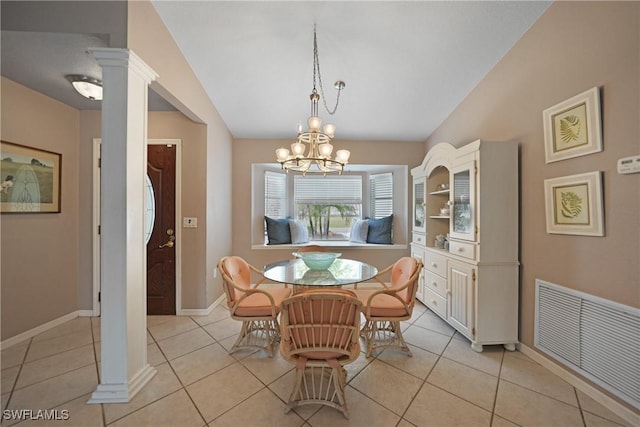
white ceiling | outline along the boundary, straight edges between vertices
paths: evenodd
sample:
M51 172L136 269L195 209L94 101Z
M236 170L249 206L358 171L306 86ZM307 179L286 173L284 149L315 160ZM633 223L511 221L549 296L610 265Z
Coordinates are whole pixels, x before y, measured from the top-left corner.
M531 26L548 6L549 2L503 1L441 2L429 1L359 2L313 1L309 2L181 1L152 0L155 7L234 136L238 138L291 138L299 122L305 123L309 113L313 65L313 27L317 25L319 58L328 108L334 107L337 92L332 85L337 79L347 82L336 115L330 116L320 102L320 118L337 126L336 137L340 139L407 140L425 140Z
M326 1L199 1L151 0L155 7L235 138L293 138L299 123L305 123L310 111L309 95L312 89L313 29L317 25L320 66L329 109L334 106L337 92L332 85L337 79L346 82L336 114L331 117L320 103L319 115L327 123L335 123L337 139L424 141L531 26L551 3L540 1L443 1L346 2ZM82 74L101 79L101 69L86 51L88 47L107 46L109 39L100 34L72 34L23 31L8 31L4 28L1 35L2 75L78 109L100 109L100 102L86 100L72 90L64 75ZM150 89L149 108L155 111L175 108Z

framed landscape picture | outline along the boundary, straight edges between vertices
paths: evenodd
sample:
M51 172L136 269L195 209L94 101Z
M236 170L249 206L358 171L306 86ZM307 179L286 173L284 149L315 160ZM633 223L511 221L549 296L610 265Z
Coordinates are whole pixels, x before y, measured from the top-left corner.
M547 233L555 234L567 234L593 236L604 236L604 229L601 175L599 171L544 180L545 194L546 218Z
M61 154L12 143L5 141L0 141L0 213L59 213L61 209L60 197L61 187Z
M598 86L564 101L543 111L543 119L545 146L545 159L548 163L602 151L601 118L599 92Z

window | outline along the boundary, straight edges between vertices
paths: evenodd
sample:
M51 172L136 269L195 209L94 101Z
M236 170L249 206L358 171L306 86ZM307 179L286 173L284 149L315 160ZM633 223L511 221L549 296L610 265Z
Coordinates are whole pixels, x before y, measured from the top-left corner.
M393 173L383 173L381 174L375 174L370 176L370 218L380 218L388 216L393 213Z
M306 222L308 226L310 240L348 240L352 222L356 219L362 218L362 176L358 175L340 176L305 176L295 175L294 180L294 195L295 217Z
M349 164L349 170L341 176L335 175L321 176L284 173L278 163L253 163L251 179L251 241L252 249L277 249L278 245L266 245L266 230L264 217L301 219L307 224L310 239L324 246L339 247L358 245L349 241L351 227L357 218L380 218L394 213L393 226L394 245L399 249L406 249L409 228L407 208L409 201L408 179L409 174L407 165L363 165Z

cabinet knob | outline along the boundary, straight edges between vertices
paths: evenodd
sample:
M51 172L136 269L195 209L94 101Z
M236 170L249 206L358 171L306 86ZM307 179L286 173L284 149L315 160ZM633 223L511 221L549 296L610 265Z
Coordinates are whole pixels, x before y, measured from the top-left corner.
M435 306L437 306L437 301L435 300L431 300L431 303Z
M431 264L433 268L437 268L437 264L435 263L433 263Z
M432 286L436 288L438 287L437 282L432 282Z
M457 250L459 252L463 252L464 250L464 248L462 247L458 247Z

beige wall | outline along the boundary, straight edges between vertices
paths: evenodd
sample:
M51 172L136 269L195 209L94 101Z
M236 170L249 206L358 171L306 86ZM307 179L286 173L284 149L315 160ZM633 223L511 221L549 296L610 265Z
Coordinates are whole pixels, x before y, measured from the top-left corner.
M152 113L149 118L149 138L178 138L183 140L183 216L198 216L198 228L183 230L182 308L187 309L206 309L222 294L220 283L213 275L217 259L231 252L231 135L149 1L130 2L11 2L2 2L2 29L61 32L97 32L109 34L112 47L128 47L160 75L153 88L175 105L181 113ZM2 340L6 339L75 311L92 309L92 139L100 136L100 111L78 111L2 78L2 138L28 145L37 145L63 154L62 214L2 216ZM38 260L37 269L29 262L31 258Z
M640 3L576 2L557 2L552 5L503 59L469 95L428 140L429 147L444 140L458 146L476 138L519 141L521 170L521 313L520 338L523 343L533 348L534 313L534 285L537 278L631 306L640 308L640 175L619 175L616 171L616 160L622 157L640 154L639 114L640 110ZM595 86L601 87L604 152L545 165L542 110ZM592 237L546 234L543 179L581 173L602 170L606 237Z
M205 160L206 130L204 125L195 123L178 112L150 112L148 119L148 139L180 139L182 143L182 215L200 218L205 218L206 214L204 203L205 197L205 187L206 165ZM79 278L79 309L92 310L92 279L93 245L92 241L93 189L92 180L93 138L100 138L101 111L80 111L80 157L79 172L82 179L80 185L79 221L80 235ZM206 288L205 265L205 228L200 226L195 229L183 229L180 244L182 267L182 308L203 308L207 306L205 292ZM180 227L181 221L178 217L176 226Z
M62 154L61 177L61 213L29 214L2 214L0 221L2 257L1 282L2 289L1 314L2 325L1 332L2 340L75 311L78 309L78 257L79 253L78 206L79 178L78 167L78 134L79 116L78 111L29 89L3 77L1 81L1 115L2 140L55 152Z
M198 228L183 228L180 248L182 267L182 308L207 308L206 291L206 257L204 256L206 249L206 229L199 224L206 218L206 174L207 170L206 155L206 129L204 125L193 122L180 113L174 112L151 112L149 116L148 138L153 139L160 139L173 138L182 140L182 183L181 187L182 195L181 207L183 216L198 218ZM176 218L176 227L181 227L182 219Z
M267 249L251 249L251 168L253 163L275 163L275 150L282 146L289 146L293 140L236 139L233 146L233 241L233 254L242 256L255 266L260 267L268 263L291 257L291 249L278 249L271 247ZM379 164L408 165L408 176L411 168L420 165L425 153L423 142L373 141L353 141L335 140L334 146L351 150L351 161L361 164ZM359 248L355 249L339 248L344 257L361 260L382 268L389 265L400 257L410 255L409 245L404 249L391 249L387 250ZM407 192L409 193L411 180L409 176ZM407 200L411 199L408 193Z
M220 279L213 279L217 259L231 252L231 155L232 137L225 124L164 25L150 2L146 1L128 2L128 47L141 57L159 76L153 88L167 98L188 117L204 124L206 129L206 140L204 146L198 149L199 161L206 161L205 167L206 175L194 176L204 184L203 199L198 201L205 210L206 216L198 219L199 233L204 232L205 246L197 256L203 260L205 270L196 274L206 280L205 289L196 296L194 301L197 305L184 308L206 308L222 294ZM192 172L185 162L185 174Z

